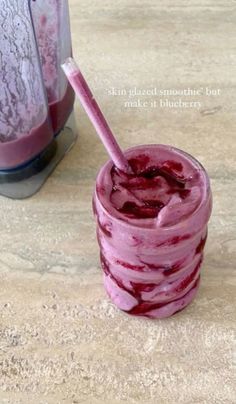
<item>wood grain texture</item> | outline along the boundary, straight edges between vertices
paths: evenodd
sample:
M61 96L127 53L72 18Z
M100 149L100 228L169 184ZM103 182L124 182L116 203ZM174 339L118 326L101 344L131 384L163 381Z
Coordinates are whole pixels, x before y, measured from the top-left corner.
M74 52L123 148L142 143L167 143L184 149L199 159L208 170L213 190L214 204L200 290L194 302L184 311L167 320L155 321L132 318L118 311L108 300L103 290L91 204L91 197L98 168L106 161L107 155L78 103L75 108L80 136L79 142L59 166L42 190L30 200L14 201L0 198L1 217L0 258L0 404L78 404L116 404L126 402L130 404L216 404L220 403L231 404L236 403L236 269L236 218L235 209L236 191L235 136L236 124L235 27L236 1L204 0L153 1L125 0L70 0ZM128 89L136 87L143 89L151 87L166 88L208 87L220 89L220 95L215 97L203 96L201 108L124 108L125 97L107 95L111 87Z

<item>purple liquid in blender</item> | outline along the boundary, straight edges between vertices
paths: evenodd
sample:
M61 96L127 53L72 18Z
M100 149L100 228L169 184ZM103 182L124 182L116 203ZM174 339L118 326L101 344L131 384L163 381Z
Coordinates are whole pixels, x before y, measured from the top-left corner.
M60 67L63 61L72 54L69 15L67 1L62 2L58 0L49 0L45 7L45 1L37 0L31 4L32 12L36 34L42 65L43 76L48 98L49 110L54 134L57 134L64 126L72 111L75 97L72 89Z
M0 170L6 170L13 169L25 164L41 153L50 143L53 138L53 134L50 121L48 118L48 107L46 101L44 87L42 80L41 70L30 13L28 1L24 0L13 0L10 2L6 0L2 0L0 11L0 49L1 53L0 66Z
M71 40L68 1L52 0L10 0L1 0L0 17L0 49L1 53L0 66L0 170L10 170L26 164L44 151L51 142L53 138L64 126L72 110L74 101L74 93L59 65L71 54Z
M50 144L53 137L50 121L49 123L48 117L40 126L34 128L29 132L19 134L9 140L5 138L0 139L0 170L6 170L13 169L27 163L35 157Z
M64 126L72 111L75 98L75 95L73 90L69 83L68 85L64 97L59 101L52 102L49 104L49 108L52 125L54 133L57 134Z

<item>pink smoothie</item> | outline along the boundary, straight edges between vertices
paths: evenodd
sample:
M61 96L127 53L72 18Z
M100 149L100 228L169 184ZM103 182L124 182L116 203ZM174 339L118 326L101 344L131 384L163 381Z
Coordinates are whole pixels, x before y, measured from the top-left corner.
M212 199L209 181L206 171L193 157L173 147L161 145L139 146L129 150L125 154L133 171L133 175L128 175L116 169L110 161L102 168L97 178L93 204L97 222L97 234L101 252L101 262L104 274L104 283L108 294L114 303L121 309L131 314L157 318L167 317L181 310L192 301L198 289L200 277L200 270L203 257L203 251L207 236L207 224L212 210Z

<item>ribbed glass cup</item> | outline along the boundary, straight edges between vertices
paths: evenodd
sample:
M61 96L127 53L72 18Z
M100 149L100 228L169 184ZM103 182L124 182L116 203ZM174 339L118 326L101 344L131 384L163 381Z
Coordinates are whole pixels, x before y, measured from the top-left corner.
M151 227L146 225L143 219L132 221L120 216L110 202L109 197L112 185L110 175L113 164L110 160L103 166L97 177L93 201L93 205L97 226L97 236L100 249L101 261L104 277L104 285L109 296L117 307L130 314L155 318L162 318L167 317L181 310L191 302L195 296L199 286L201 265L203 260L203 253L207 235L207 226L212 208L212 197L208 175L203 167L195 158L180 150L169 146L160 145L136 146L125 152L127 159L133 158L142 153L168 153L174 160L177 156L179 160L187 161L193 168L198 170L203 180L203 186L199 203L196 209L186 218L170 226L159 226L158 222Z

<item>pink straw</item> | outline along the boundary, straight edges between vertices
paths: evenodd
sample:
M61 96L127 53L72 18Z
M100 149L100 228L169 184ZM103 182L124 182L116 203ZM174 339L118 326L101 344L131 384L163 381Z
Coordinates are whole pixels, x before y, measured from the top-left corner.
M115 166L124 172L128 173L132 172L131 168L128 163L128 162L118 144L113 133L108 124L87 83L82 74L79 68L73 58L69 58L61 65L67 77L86 112L99 136L105 147L112 161L114 162Z

